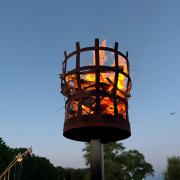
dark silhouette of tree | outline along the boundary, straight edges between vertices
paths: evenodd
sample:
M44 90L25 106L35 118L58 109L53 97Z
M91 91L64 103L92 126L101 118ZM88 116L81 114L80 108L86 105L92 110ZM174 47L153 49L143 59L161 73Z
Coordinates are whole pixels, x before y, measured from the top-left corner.
M38 157L33 155L34 156L30 158L30 157L25 158L23 161L14 165L11 170L11 179L21 180L19 179L26 180L40 180L38 179L48 180L52 179L55 180L57 179L56 176L58 174L56 168L50 163L48 159L42 157ZM2 173L9 164L15 157L17 154L25 152L28 149L24 148L14 148L14 149L7 146L5 142L4 142L2 138L0 138L0 174Z
M33 156L33 157L26 159L23 163L21 175L21 179L24 180L40 180L38 179L48 180L52 179L54 180L58 179L56 177L56 168L51 164L49 160L43 157Z
M164 179L167 180L179 180L180 178L180 156L175 156L171 157L167 159L168 163L167 165L167 169L164 175Z
M149 176L153 176L154 172L153 168L151 164L145 161L145 159L144 155L136 150L133 150L125 151L125 147L120 143L118 143L114 142L114 143L105 144L104 147L105 170L105 176L106 180L134 180L141 180L146 177ZM83 148L84 154L85 164L88 165L90 164L90 146L87 142L86 145L84 149Z
M13 158L13 153L12 149L8 147L2 138L0 138L0 175L2 172L8 165Z
M87 169L81 169L65 168L58 166L59 167L54 167L53 165L48 159L44 157L41 157L35 156L34 153L32 157L28 156L20 163L16 164L11 170L11 174L10 179L19 180L86 180L86 176L88 175L89 170ZM25 152L28 149L24 148L11 148L6 145L6 144L1 137L0 140L0 174L1 174L17 154Z

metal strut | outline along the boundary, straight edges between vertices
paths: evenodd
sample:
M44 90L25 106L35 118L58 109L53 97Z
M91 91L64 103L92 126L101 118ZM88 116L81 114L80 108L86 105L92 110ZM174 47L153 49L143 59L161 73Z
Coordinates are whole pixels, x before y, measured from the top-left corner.
M22 162L23 158L28 154L30 154L32 157L32 147L28 148L24 153L20 153L16 156L15 157L10 163L0 176L0 180L7 180L5 179L9 180L10 178L10 171L13 166L17 163L18 163Z

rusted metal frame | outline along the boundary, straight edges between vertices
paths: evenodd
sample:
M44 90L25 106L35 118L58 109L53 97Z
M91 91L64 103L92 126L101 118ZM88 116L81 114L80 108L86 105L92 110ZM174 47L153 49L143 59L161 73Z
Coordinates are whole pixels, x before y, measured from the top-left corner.
M128 57L128 50L126 53L127 64L127 68L129 76L127 84L127 87L125 88L129 88L129 86L131 82L130 73L129 75L130 69L129 65L130 67ZM129 119L128 108L128 101L126 101L126 119Z
M80 45L78 41L76 44L76 75L78 87L79 90L81 88L80 79Z
M128 57L128 50L126 53L126 57L127 69L129 75L130 68L129 65L130 67Z
M95 66L96 68L95 73L96 77L95 75L96 80L95 78L96 86L96 93L97 91L96 100L96 108L95 112L96 114L100 114L100 70L99 65L100 67L99 56L99 39L95 39Z
M64 63L64 70L63 74L67 72L67 61L68 59L66 51L64 51L64 55L65 59L63 63Z
M110 51L115 53L117 55L115 56L121 55L125 59L127 63L127 68L129 73L129 68L128 53L126 53L126 56L120 52L116 50L111 48L105 47L99 47L99 43L98 39L96 39L95 42L95 47L91 47L84 48L80 49L80 47L75 51L71 53L68 56L66 52L64 53L65 55L65 59L63 63L63 71L65 70L66 73L67 69L67 62L68 58L69 58L75 54L78 58L78 53L80 58L80 53L85 51L94 50L95 50L95 58L97 59L96 66L89 66L80 67L80 62L78 66L79 68L76 67L76 69L64 74L64 77L68 76L68 75L76 73L77 74L79 74L77 77L77 81L81 82L80 81L80 72L82 70L92 70L97 73L97 71L99 75L96 74L97 79L99 79L99 81L95 80L98 82L100 82L100 72L106 71L108 71L106 70L115 72L116 75L117 73L117 72L122 74L128 78L128 86L130 82L131 84L131 80L129 74L124 73L123 71L116 68L116 64L115 67L104 66L100 66L99 63L99 50ZM100 93L100 85L99 83L96 83L97 87L99 86L99 88L96 89L99 90L99 98L100 100L100 94L104 94L105 93ZM126 110L128 109L128 105L126 102L127 106ZM96 42L98 41L98 46L97 46ZM78 87L81 87L79 84L78 85ZM79 76L79 80L78 81L78 76ZM97 49L96 47L98 47L98 49L97 51ZM99 100L99 104L100 106L100 102ZM117 58L114 59L118 59L118 57ZM116 53L114 52L116 51ZM108 96L107 94L106 96ZM118 95L117 97L119 97ZM95 68L96 67L96 70ZM79 70L79 73L78 72ZM116 87L117 89L117 86Z
M112 93L114 96L113 100L114 104L114 115L117 116L118 114L117 105L117 101L116 96L117 86L119 74L119 70L118 57L118 52L117 54L118 50L118 44L119 43L115 42L114 51L115 66L115 75L113 89L113 93Z
M95 90L93 91L88 91L86 92L82 91L74 93L74 95L69 97L68 100L77 100L77 99L90 97L100 95L103 97L108 97L113 98L114 96L114 94L110 94L104 91L102 91L99 93ZM115 98L120 100L121 101L125 103L127 102L126 99L121 97L117 95L115 95Z
M77 96L73 96L69 97L66 101L66 109L65 114L67 118L68 113L67 108L67 104L68 104L73 101L79 101L77 100L82 99L92 96L90 97L95 96L95 93L88 93L82 94L78 93ZM126 100L125 99L118 96L116 96L118 102L121 103L125 104L125 107L127 111L127 106L128 104ZM103 93L101 94L102 96L100 97L110 97L112 98L113 97L112 93L111 95ZM127 117L128 117L128 113L126 110L126 120L128 120ZM95 110L92 110L90 107L91 111L93 111ZM102 115L104 114L100 114L98 115ZM75 115L78 116L78 115L79 114ZM119 116L119 114L116 115ZM87 113L89 113L88 111Z
M86 51L90 51L95 50L95 47L84 47L86 48L82 48L80 49L80 53ZM69 54L67 56L68 59L77 53L75 52L77 51L74 51Z
M62 64L62 74L59 74L59 76L61 80L61 90L62 90L63 86L64 85L66 85L63 83L66 83L64 78L65 70L65 66L64 62L65 64L65 60ZM66 57L65 56L65 58L66 58ZM61 92L62 92L62 91L61 91Z
M76 44L76 76L78 88L78 91L82 90L81 89L80 74L80 44L78 41ZM78 115L76 116L81 116L82 106L82 99L79 99L78 104Z
M91 51L95 50L95 47L84 47L86 48L81 48L80 51L80 53L86 51ZM110 52L114 52L114 49L112 48L99 46L99 50L109 51ZM67 55L67 59L68 59L77 53L75 52L77 51L75 51L71 52L71 53ZM119 51L118 50L118 55L119 55L126 59L126 56L122 53Z
M127 69L129 78L128 76L127 88L130 82L131 84L131 79L129 74L130 70L130 66L128 58L128 52L127 50L126 55Z
M126 53L127 67L129 78L128 76L127 88L131 82L130 73L129 75L130 70L130 66L128 58L128 50Z
M103 74L104 71L106 73L108 71L116 72L117 71L127 77L128 77L128 74L127 74L123 72L123 68L122 67L118 67L118 69L115 68L117 67L107 66L100 66L100 70Z
M109 71L115 72L117 71L125 76L125 77L130 79L129 74L128 74L124 72L123 71L121 68L118 68L116 71L115 67L107 66L101 66L99 67L100 71L100 72L104 72ZM95 66L84 66L79 68L81 72L82 75L83 73L83 71L87 70L87 75L89 72L94 72L96 71ZM72 70L68 72L64 75L65 77L72 74L76 73L77 70L75 69L73 70ZM88 73L88 70L92 70L93 71L89 71Z
M115 51L115 49L107 47L99 47L99 50L102 50L112 52L114 53ZM126 60L126 56L122 53L123 52L117 51L117 54L121 56Z
M63 63L62 64L62 74L60 74L61 82L61 90L63 87L63 83L66 88L67 88L67 84L65 79L66 75L65 77L67 65L67 54L65 50L64 52L64 58L65 58ZM64 83L65 83L66 84L64 84Z

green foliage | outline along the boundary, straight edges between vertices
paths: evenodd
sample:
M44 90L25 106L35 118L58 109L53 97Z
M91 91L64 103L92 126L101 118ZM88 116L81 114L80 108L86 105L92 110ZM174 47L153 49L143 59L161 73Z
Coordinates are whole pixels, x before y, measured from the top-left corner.
M120 143L114 143L116 142L113 143L105 144L104 147L105 170L105 176L106 180L133 180L131 179L137 180L141 180L146 177L152 175L153 177L154 173L154 172L153 168L151 164L145 161L145 159L144 155L136 150L133 150L125 151L125 147ZM86 145L84 149L83 148L85 163L87 165L91 164L90 163L90 146L87 142Z
M85 143L85 146L82 151L84 152L83 156L85 163L85 164L87 167L90 163L90 144L89 143Z
M167 169L164 175L164 179L167 180L179 180L180 178L180 156L175 156L168 158L168 162Z
M54 166L50 163L48 159L41 157L34 156L31 158L26 159L22 167L22 169L21 178L27 180L39 180L39 178L43 179L44 180L49 180L51 179L56 180L56 170Z
M126 173L126 176L131 179L138 180L140 180L146 177L146 176L150 176L154 174L154 172L153 168L151 164L146 162L145 159L144 155L136 150L128 150L130 151L126 151L122 152L121 156L117 157L117 160L120 162L122 162L123 166L124 173Z
M104 145L105 157L105 174L106 180L141 180L149 175L153 175L154 171L152 165L145 161L144 155L137 151L138 150L133 150L125 151L125 147L120 143L110 143ZM63 168L59 166L55 167L51 164L49 160L43 157L40 157L33 155L33 157L28 157L24 159L22 163L21 176L16 177L17 180L41 180L39 179L48 180L90 180L89 168L83 169ZM0 140L0 174L18 153L22 153L27 149L23 148L9 148L6 144L1 137ZM84 154L85 162L87 166L90 164L90 147L88 142L83 150ZM168 170L175 166L180 167L178 163L173 162L170 160L170 166ZM14 179L15 172L16 172L18 167L13 167L11 174L12 179ZM180 179L178 178L173 178L173 180ZM167 173L168 178L170 173ZM171 180L170 178L166 180Z
M38 180L42 178L44 180L49 180L51 179L56 180L56 174L59 174L56 172L56 168L50 163L48 159L40 157L33 156L32 158L27 158L23 160L22 164L20 163L16 164L11 170L11 179L15 177L17 178L15 179L32 180ZM17 154L25 152L28 149L24 148L14 148L14 149L7 146L5 142L0 137L0 174L2 173L9 164L14 158ZM18 175L21 173L21 176ZM23 163L23 167L22 165Z
M33 157L26 157L22 162L22 164L20 163L15 166L11 169L11 175L10 179L23 180L88 180L87 178L89 169L79 169L67 168L65 169L59 166L58 167L54 167L47 158L41 157L40 157L33 155ZM6 145L6 144L1 137L0 140L0 174L1 174L17 154L25 152L28 149L24 148L11 148Z
M2 138L0 138L0 173L5 169L8 164L12 159L13 157L13 153L12 149L8 147Z

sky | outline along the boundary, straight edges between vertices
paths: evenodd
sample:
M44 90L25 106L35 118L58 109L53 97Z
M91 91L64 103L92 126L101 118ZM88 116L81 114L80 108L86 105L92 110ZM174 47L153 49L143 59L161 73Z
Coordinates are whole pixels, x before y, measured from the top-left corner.
M113 47L115 41L119 42L119 49L123 52L129 51L129 57L133 87L131 92L132 96L129 101L129 114L132 133L131 137L123 141L124 145L129 149L137 149L145 155L147 161L151 163L158 174L165 170L167 163L167 157L174 155L178 156L180 151L180 121L179 102L180 83L179 81L180 73L179 69L180 65L180 23L179 19L180 15L180 1L176 0L168 1L170 0L138 0L134 1L130 0L98 0L85 1L79 0L74 1L64 0L59 1L57 0L15 0L0 0L0 135L10 147L28 147L32 146L35 154L49 158L54 165L59 165L65 167L85 167L82 150L84 143L69 140L63 137L64 109L64 99L60 92L60 82L58 74L61 73L61 65L64 58L64 49L69 53L75 49L75 44L78 40L82 46L94 46L94 39L99 38L101 40L106 39L108 46ZM174 115L169 114L176 111Z

